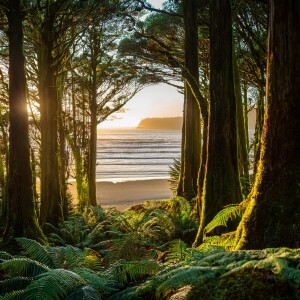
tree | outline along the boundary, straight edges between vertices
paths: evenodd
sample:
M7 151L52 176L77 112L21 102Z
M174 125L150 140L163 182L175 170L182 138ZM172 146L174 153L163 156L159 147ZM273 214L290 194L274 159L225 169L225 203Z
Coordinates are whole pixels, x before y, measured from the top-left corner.
M299 29L300 19L300 2L291 0L284 1L275 0L270 2L269 33L267 79L267 105L263 129L261 153L254 185L248 199L249 203L237 232L237 249L258 249L283 246L290 247L299 247L300 235L300 189L299 185L300 171L300 158L299 154L300 148L300 116L300 63L299 59L300 51L300 33Z
M179 182L178 190L178 194L189 200L196 196L197 192L198 177L200 165L201 145L200 113L200 109L196 98L191 88L187 82L185 82L184 114L183 144L184 142L183 150L181 154L182 158L181 164L183 167L181 174L181 178ZM199 83L198 52L198 36L197 15L198 9L197 0L184 0L183 3L185 40L184 41L185 65L186 69L194 79L197 84L197 86Z
M4 238L24 236L42 241L45 239L38 224L35 210L34 201L32 175L30 163L30 156L28 132L28 119L26 95L26 88L25 65L23 50L23 30L22 25L23 13L21 10L21 5L20 0L8 1L8 10L7 14L9 30L8 32L9 40L9 124L9 162L8 215L8 220L4 235Z
M213 0L210 4L210 109L207 159L203 197L201 203L201 216L199 229L196 240L196 244L201 241L204 228L221 209L227 204L240 202L242 198L241 193L239 177L237 151L236 109L234 89L232 47L231 0Z

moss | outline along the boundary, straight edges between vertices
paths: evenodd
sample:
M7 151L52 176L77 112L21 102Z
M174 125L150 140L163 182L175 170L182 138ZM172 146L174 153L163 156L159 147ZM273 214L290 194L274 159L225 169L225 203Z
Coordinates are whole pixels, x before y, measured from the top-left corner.
M205 284L202 283L191 290L186 299L190 300L195 299L217 300L230 299L240 300L253 299L257 300L262 299L298 299L295 290L291 287L287 281L282 280L276 275L270 271L266 270L248 268L230 274L226 276L220 277L210 281Z

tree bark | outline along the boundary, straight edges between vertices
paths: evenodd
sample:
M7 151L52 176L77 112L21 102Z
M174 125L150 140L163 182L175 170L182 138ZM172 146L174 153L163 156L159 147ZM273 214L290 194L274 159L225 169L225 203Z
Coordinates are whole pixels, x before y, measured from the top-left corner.
M23 51L23 39L22 14L20 0L8 1L8 3L9 43L9 117L10 124L9 129L9 175L8 179L9 183L8 196L8 220L4 235L6 240L12 237L18 237L23 236L43 242L45 238L38 224L34 203L33 185L32 174L30 163L30 152L28 130L28 119L26 95L25 61Z
M265 109L264 96L265 98L264 92L265 94L265 88L262 84L259 89L259 95L256 107L256 122L255 126L254 145L254 174L256 174L260 157L261 149L261 141L263 126Z
M237 115L237 121L238 143L238 150L239 166L240 176L245 178L245 179L249 180L249 167L248 152L246 138L246 133L244 117L243 100L241 90L241 86L238 67L237 59L234 47L233 50L233 65L234 83L235 97L236 101Z
M229 0L212 0L210 6L210 64L211 68L210 73L210 111L207 155L205 179L205 183L201 205L201 214L199 230L197 237L198 241L202 240L204 228L221 209L226 205L232 203L237 203L241 201L241 195L238 166L237 151L236 107L234 91L232 56L232 34L231 11L231 4Z
M185 123L185 146L183 160L184 172L182 180L182 196L189 200L195 197L197 192L197 183L200 164L201 139L200 118L200 108L189 84L186 81L185 86L185 107L184 109L185 115L184 119ZM198 9L197 0L183 0L184 14L184 22L185 40L184 44L185 56L185 66L191 75L196 80L197 84L199 79L198 60L198 34L197 15Z
M56 79L55 65L53 57L53 40L54 12L50 3L46 9L41 36L38 64L39 80L40 111L41 119L41 202L40 221L42 225L46 222L50 223L56 226L63 221L63 215L59 179L59 168L58 129L58 92Z
M267 104L262 137L261 154L253 188L249 197L250 201L237 232L237 249L260 249L268 247L278 247L282 246L296 248L300 246L300 186L299 182L300 174L300 118L300 75L300 32L299 28L300 20L300 2L293 0L282 1L278 0L272 0L270 4L269 42L268 51L267 84Z

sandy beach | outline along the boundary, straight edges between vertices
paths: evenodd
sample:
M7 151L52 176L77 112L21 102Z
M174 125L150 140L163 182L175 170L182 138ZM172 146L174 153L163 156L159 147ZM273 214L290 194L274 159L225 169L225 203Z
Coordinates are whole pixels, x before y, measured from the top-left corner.
M173 195L169 189L169 184L167 179L152 179L150 180L139 180L135 181L115 182L97 182L97 201L101 206L105 208L110 207L115 207L120 210L126 209L133 205L142 203L147 200L168 199ZM76 197L75 184L71 184L70 190L74 198Z

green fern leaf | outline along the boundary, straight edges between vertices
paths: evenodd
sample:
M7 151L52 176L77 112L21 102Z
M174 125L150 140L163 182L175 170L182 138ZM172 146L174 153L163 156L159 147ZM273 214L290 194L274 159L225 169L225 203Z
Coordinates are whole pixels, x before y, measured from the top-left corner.
M116 283L113 279L110 278L110 276L99 275L86 268L77 268L73 271L77 274L83 279L85 280L85 282L95 289L103 294L107 294L117 290L113 287L117 284Z
M51 269L47 266L41 263L34 260L32 260L28 258L14 258L9 260L5 261L0 264L0 269L8 271L11 275L16 276L34 277L38 275L46 272L50 270Z
M81 286L74 292L65 298L65 300L101 300L101 298L98 294L96 290L89 286Z
M78 287L85 285L85 281L81 277L75 273L67 270L61 269L54 269L38 276L33 283L32 283L25 289L27 297L25 298L28 300L38 300L43 299L52 300L65 299L68 294L75 292Z
M26 296L25 291L26 290L18 290L20 291L15 291L8 293L3 296L0 296L0 300L24 300L25 296Z
M2 295L16 291L25 289L32 281L33 280L32 278L24 277L14 277L12 278L0 281L0 295Z
M160 269L160 267L157 261L152 260L142 261L128 261L120 260L111 266L110 271L112 273L116 280L122 283L133 282L146 275L153 275L157 273Z
M233 220L237 218L241 218L243 211L243 210L240 205L234 204L233 205L229 205L227 206L219 212L217 214L209 224L205 227L204 232L204 236L208 233L210 232L217 227L222 226L227 226L227 224L229 220Z
M12 258L14 257L10 254L6 252L2 251L0 251L0 260L8 260Z
M188 251L187 253L186 245L182 240L178 239L169 242L169 246L167 252L166 261L170 263L174 263L172 262L177 261L187 260L188 256Z
M165 275L166 280L161 284L157 288L157 294L158 299L162 295L166 296L173 291L178 289L186 285L194 285L198 283L202 280L212 279L217 276L217 272L209 267L188 266L173 270Z
M51 256L46 247L37 242L37 241L22 237L23 238L16 238L16 240L21 247L25 250L30 257L30 258L50 267L48 268L52 268L56 267Z

